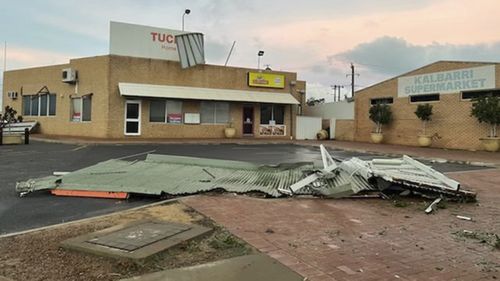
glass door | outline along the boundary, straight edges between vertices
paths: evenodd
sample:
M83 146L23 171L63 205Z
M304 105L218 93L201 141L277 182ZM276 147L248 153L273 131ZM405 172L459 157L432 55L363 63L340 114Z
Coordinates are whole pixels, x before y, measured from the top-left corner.
M129 100L126 101L125 112L125 126L124 131L125 135L136 135L136 136L141 134L141 101Z

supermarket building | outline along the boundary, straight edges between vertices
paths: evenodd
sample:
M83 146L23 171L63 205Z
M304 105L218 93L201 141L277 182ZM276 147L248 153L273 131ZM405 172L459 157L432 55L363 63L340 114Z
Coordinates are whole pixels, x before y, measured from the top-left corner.
M482 145L479 139L488 136L488 124L479 123L476 118L470 115L473 98L484 96L500 96L500 63L491 62L439 61L371 86L356 92L354 107L354 118L350 120L337 120L337 135L346 140L365 142L370 142L370 134L374 128L374 124L369 118L369 110L372 105L379 103L390 104L393 114L393 121L383 128L384 143L417 146L417 137L421 132L422 125L414 113L418 104L428 103L433 105L433 112L432 119L427 125L427 133L433 136L433 147L456 149L481 150Z
M8 71L4 73L3 104L14 107L28 121L36 120L39 124L39 132L51 135L121 139L127 138L224 138L224 128L231 126L236 129L236 137L271 138L289 139L295 135L295 119L305 98L305 82L297 80L297 73L210 65L204 63L203 37L197 32L194 37L177 37L188 33L160 28L111 22L109 55L74 59L65 64Z

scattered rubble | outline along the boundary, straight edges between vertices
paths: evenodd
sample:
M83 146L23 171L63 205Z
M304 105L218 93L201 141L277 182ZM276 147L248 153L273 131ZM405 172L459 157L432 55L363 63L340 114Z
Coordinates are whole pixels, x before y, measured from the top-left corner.
M171 196L193 194L217 190L238 193L260 192L272 197L303 195L338 198L376 194L383 198L388 198L387 194L418 195L435 200L428 209L430 213L441 200L474 200L476 193L460 189L460 184L431 168L407 156L393 159L376 159L365 161L355 157L344 161L335 160L322 145L321 150L323 167L315 167L313 163L282 164L274 166L261 166L246 162L196 158L167 155L148 154L145 161L110 160L70 173L58 172L56 176L52 176L16 183L16 190L22 196L38 190L77 191L96 193L104 192L95 196L113 196L113 193L130 193Z

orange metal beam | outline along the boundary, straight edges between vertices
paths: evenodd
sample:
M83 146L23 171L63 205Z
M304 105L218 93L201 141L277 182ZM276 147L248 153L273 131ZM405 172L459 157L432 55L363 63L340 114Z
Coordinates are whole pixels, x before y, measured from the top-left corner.
M54 189L50 191L54 195L59 196L82 197L99 198L122 199L127 199L129 195L128 193L124 192L117 192L97 191L75 190Z

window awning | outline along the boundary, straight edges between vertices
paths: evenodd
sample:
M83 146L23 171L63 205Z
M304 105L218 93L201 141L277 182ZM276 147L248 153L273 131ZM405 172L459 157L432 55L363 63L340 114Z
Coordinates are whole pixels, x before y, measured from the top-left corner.
M177 99L188 99L203 100L226 101L253 102L265 103L288 104L301 104L289 93L265 92L255 91L233 90L222 89L202 88L193 87L171 86L146 84L128 83L119 83L120 96L141 97L170 98Z

